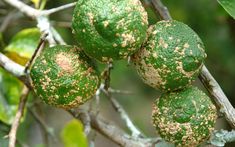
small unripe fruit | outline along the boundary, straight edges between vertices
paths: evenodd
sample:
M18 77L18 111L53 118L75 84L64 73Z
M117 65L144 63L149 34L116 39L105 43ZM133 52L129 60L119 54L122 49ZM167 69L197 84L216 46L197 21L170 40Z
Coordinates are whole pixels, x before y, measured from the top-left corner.
M79 45L84 49L85 53L94 58L102 62L110 62L108 61L123 59L131 55L136 52L144 41L146 36L148 24L147 17L147 13L139 0L120 0L116 1L112 0L78 0L77 4L74 10L72 23L73 33L75 33Z
M190 28L186 25L180 22L174 20L172 21L160 21L155 25L149 28L148 33L148 40L144 46L133 56L133 61L138 72L141 77L145 83L157 89L164 91L173 91L185 88L191 84L199 74L204 60L206 58L206 54L204 50L204 46L201 40L195 32Z
M177 146L196 146L208 139L214 127L216 121L217 115L216 107L213 104L208 96L202 91L195 87L190 87L180 91L169 93L162 94L160 98L155 101L153 108L152 117L153 123L162 138L166 139L165 140L175 144Z
M32 85L35 92L45 103L54 106L62 108L68 109L79 106L89 100L95 93L99 86L100 82L99 75L94 66L90 58L88 58L82 50L77 47L73 46L66 46L58 45L53 47L47 48L44 49L39 57L35 61L33 65L30 73L32 81Z

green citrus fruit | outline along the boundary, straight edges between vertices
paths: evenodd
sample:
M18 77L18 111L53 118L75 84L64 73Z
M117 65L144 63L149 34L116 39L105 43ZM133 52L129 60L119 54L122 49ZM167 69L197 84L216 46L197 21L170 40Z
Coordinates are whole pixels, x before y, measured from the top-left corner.
M152 114L153 123L162 138L178 146L196 146L207 139L210 135L211 131L214 129L215 121L216 123L217 113L216 108L213 104L208 96L196 87L190 87L181 91L169 93L162 94L160 98L155 101Z
M30 73L32 80L32 85L36 94L46 103L50 105L66 109L69 109L80 105L84 103L90 99L95 93L99 86L100 81L99 78L99 74L90 58L88 58L82 50L77 47L73 46L66 46L58 45L53 47L47 48L44 49L39 57L35 61L31 69L31 73Z
M79 0L74 10L72 24L73 31L75 34L79 44L84 50L88 55L102 62L106 62L114 60L123 59L132 54L138 50L145 39L148 25L147 14L140 1L138 0Z
M25 29L19 32L14 36L10 42L10 44L3 50L5 51L7 56L16 62L24 66L31 57L37 47L38 44L40 39L40 31L36 28L27 28L29 29Z
M203 62L206 57L206 54L204 50L204 46L201 40L195 32L190 28L186 25L180 22L174 20L172 21L160 21L155 25L149 28L148 33L148 40L141 50L140 50L135 54L133 56L133 61L136 68L139 74L142 78L144 82L153 87L160 89L164 91L172 91L182 89L186 87L191 84L193 80L197 77L201 69Z

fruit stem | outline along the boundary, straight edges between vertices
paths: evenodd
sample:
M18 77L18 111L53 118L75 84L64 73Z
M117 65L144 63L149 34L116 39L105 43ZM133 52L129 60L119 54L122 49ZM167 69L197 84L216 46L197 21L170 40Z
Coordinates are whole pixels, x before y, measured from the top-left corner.
M30 60L28 61L25 67L25 71L24 71L26 74L29 73L28 70L36 58L37 55L40 54L41 51L44 47L45 46L46 38L48 35L47 33L43 33L41 37L38 45Z

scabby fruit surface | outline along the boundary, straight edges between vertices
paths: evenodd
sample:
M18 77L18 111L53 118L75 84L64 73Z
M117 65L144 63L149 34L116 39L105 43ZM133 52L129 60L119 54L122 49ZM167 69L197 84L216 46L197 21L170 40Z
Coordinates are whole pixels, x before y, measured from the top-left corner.
M47 104L54 106L63 108L68 109L79 106L89 100L95 93L98 88L100 83L99 74L90 58L88 58L85 54L80 48L73 46L68 46L58 45L50 48L45 48L39 57L35 61L31 69L30 73L32 81L32 85L36 94Z
M139 0L79 0L74 10L73 14L72 27L79 45L84 49L85 53L91 57L96 59L102 62L107 62L115 60L123 59L136 52L144 41L146 37L148 24L147 17L147 13Z
M215 122L216 122L217 114L216 108L213 104L208 96L202 91L195 87L190 87L181 91L169 93L162 94L155 102L153 107L152 116L153 123L162 138L178 146L196 146L204 141L209 138L210 134L214 128Z
M189 27L185 24L174 20L172 21L161 21L154 25L149 28L148 33L148 40L141 50L134 54L132 59L137 70L139 74L145 83L157 89L164 91L173 91L185 88L191 84L199 74L204 60L206 56L203 43L196 33Z

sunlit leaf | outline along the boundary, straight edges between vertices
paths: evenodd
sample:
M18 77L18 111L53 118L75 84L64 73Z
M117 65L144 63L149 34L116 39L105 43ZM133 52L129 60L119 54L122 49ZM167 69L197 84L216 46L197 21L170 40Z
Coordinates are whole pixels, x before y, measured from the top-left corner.
M219 5L223 5L222 6L235 20L235 0L219 0L217 1L221 4Z
M65 147L88 147L87 143L87 139L84 133L83 132L83 126L80 121L76 120L74 120L70 121L70 122L66 124L61 133L61 137L63 141Z
M31 57L37 47L38 43L40 39L40 31L36 28L27 28L29 29L25 29L19 32L12 38L10 43L9 44L4 50L5 51L7 56L16 62L24 66Z
M5 71L1 68L0 69L0 120L5 123L7 124L11 124L15 116L17 109L20 96L23 86L23 84L17 79Z
M39 9L42 10L44 9L46 4L47 0L41 0L41 3Z
M34 4L36 9L40 9L40 10L44 9L44 8L46 4L47 0L31 0Z
M35 7L36 8L38 9L39 8L40 0L30 0L34 3Z

